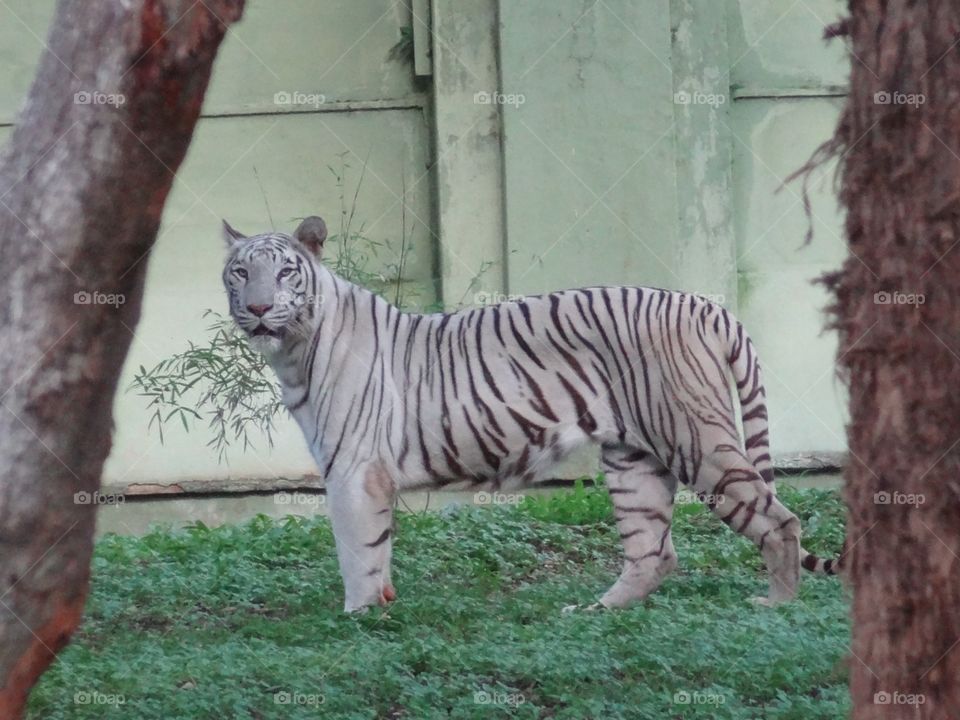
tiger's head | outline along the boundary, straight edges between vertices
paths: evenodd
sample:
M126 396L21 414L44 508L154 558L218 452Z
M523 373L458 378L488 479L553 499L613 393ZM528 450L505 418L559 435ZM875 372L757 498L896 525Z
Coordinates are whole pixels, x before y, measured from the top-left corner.
M248 337L253 348L267 356L279 352L285 341L308 338L312 334L313 320L322 301L317 271L327 233L326 224L320 217L307 217L292 235L282 233L268 233L248 237L238 232L224 220L224 235L230 252L222 276L228 296L231 316Z

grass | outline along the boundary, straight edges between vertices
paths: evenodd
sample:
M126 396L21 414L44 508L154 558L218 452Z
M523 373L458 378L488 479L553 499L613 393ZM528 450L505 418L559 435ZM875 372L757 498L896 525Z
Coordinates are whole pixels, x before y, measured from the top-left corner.
M394 575L400 598L387 612L378 608L358 617L344 614L329 522L291 518L277 523L261 516L242 526L157 530L142 538L107 536L98 543L86 620L78 636L34 691L29 718L245 719L302 718L631 718L657 720L677 718L810 720L844 718L849 710L846 691L847 602L838 580L805 575L798 600L772 611L746 602L766 589L758 552L695 503L677 505L674 536L681 567L644 603L625 611L562 615L563 605L592 602L614 579L620 566L618 541L605 491L587 484L549 497L528 498L517 507L460 507L436 513L399 515ZM803 519L808 549L829 555L842 541L842 505L836 491L783 491L784 502Z

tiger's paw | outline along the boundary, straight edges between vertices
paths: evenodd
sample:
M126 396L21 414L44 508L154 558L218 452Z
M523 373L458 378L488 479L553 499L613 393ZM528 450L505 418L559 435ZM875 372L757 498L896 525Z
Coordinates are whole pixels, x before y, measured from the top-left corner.
M363 614L368 612L371 608L378 607L386 607L396 599L397 595L395 588L391 583L386 583L378 588L377 587L371 588L370 593L362 600L353 600L345 601L344 612L351 614Z
M772 608L781 604L782 603L765 596L757 596L749 599L752 605L763 607Z
M571 614L575 612L594 612L608 609L601 602L596 602L585 606L576 604L563 607L561 611L562 614Z

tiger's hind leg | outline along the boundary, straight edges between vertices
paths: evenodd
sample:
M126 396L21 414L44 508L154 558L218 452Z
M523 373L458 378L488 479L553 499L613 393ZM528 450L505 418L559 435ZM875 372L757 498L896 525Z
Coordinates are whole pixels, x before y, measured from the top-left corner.
M760 550L769 574L769 591L767 597L756 599L759 604L774 605L791 599L796 595L800 573L800 524L798 518L778 501L771 485L763 479L743 452L734 446L721 444L703 458L693 489L719 518L732 529L751 540Z
M608 488L614 508L614 515L624 549L624 562L621 574L615 584L600 598L600 604L606 608L623 607L644 598L657 589L665 577L677 567L677 556L671 539L671 527L676 481L668 469L652 455L634 448L604 448L602 457Z

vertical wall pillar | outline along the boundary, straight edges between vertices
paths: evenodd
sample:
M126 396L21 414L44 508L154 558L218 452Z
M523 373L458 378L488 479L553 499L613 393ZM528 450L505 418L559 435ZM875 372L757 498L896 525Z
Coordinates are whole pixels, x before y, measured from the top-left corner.
M461 0L432 0L432 33L439 241L439 258L443 300L446 307L476 303L480 294L494 297L504 292L504 214L503 203L500 105L495 101L500 87L497 51L498 17L496 0L473 0L467 9Z
M676 253L677 274L684 279L684 289L715 297L730 310L737 310L737 263L732 190L732 163L733 141L730 129L731 102L726 3L709 0L671 0L672 52L677 169L677 202L679 211Z

